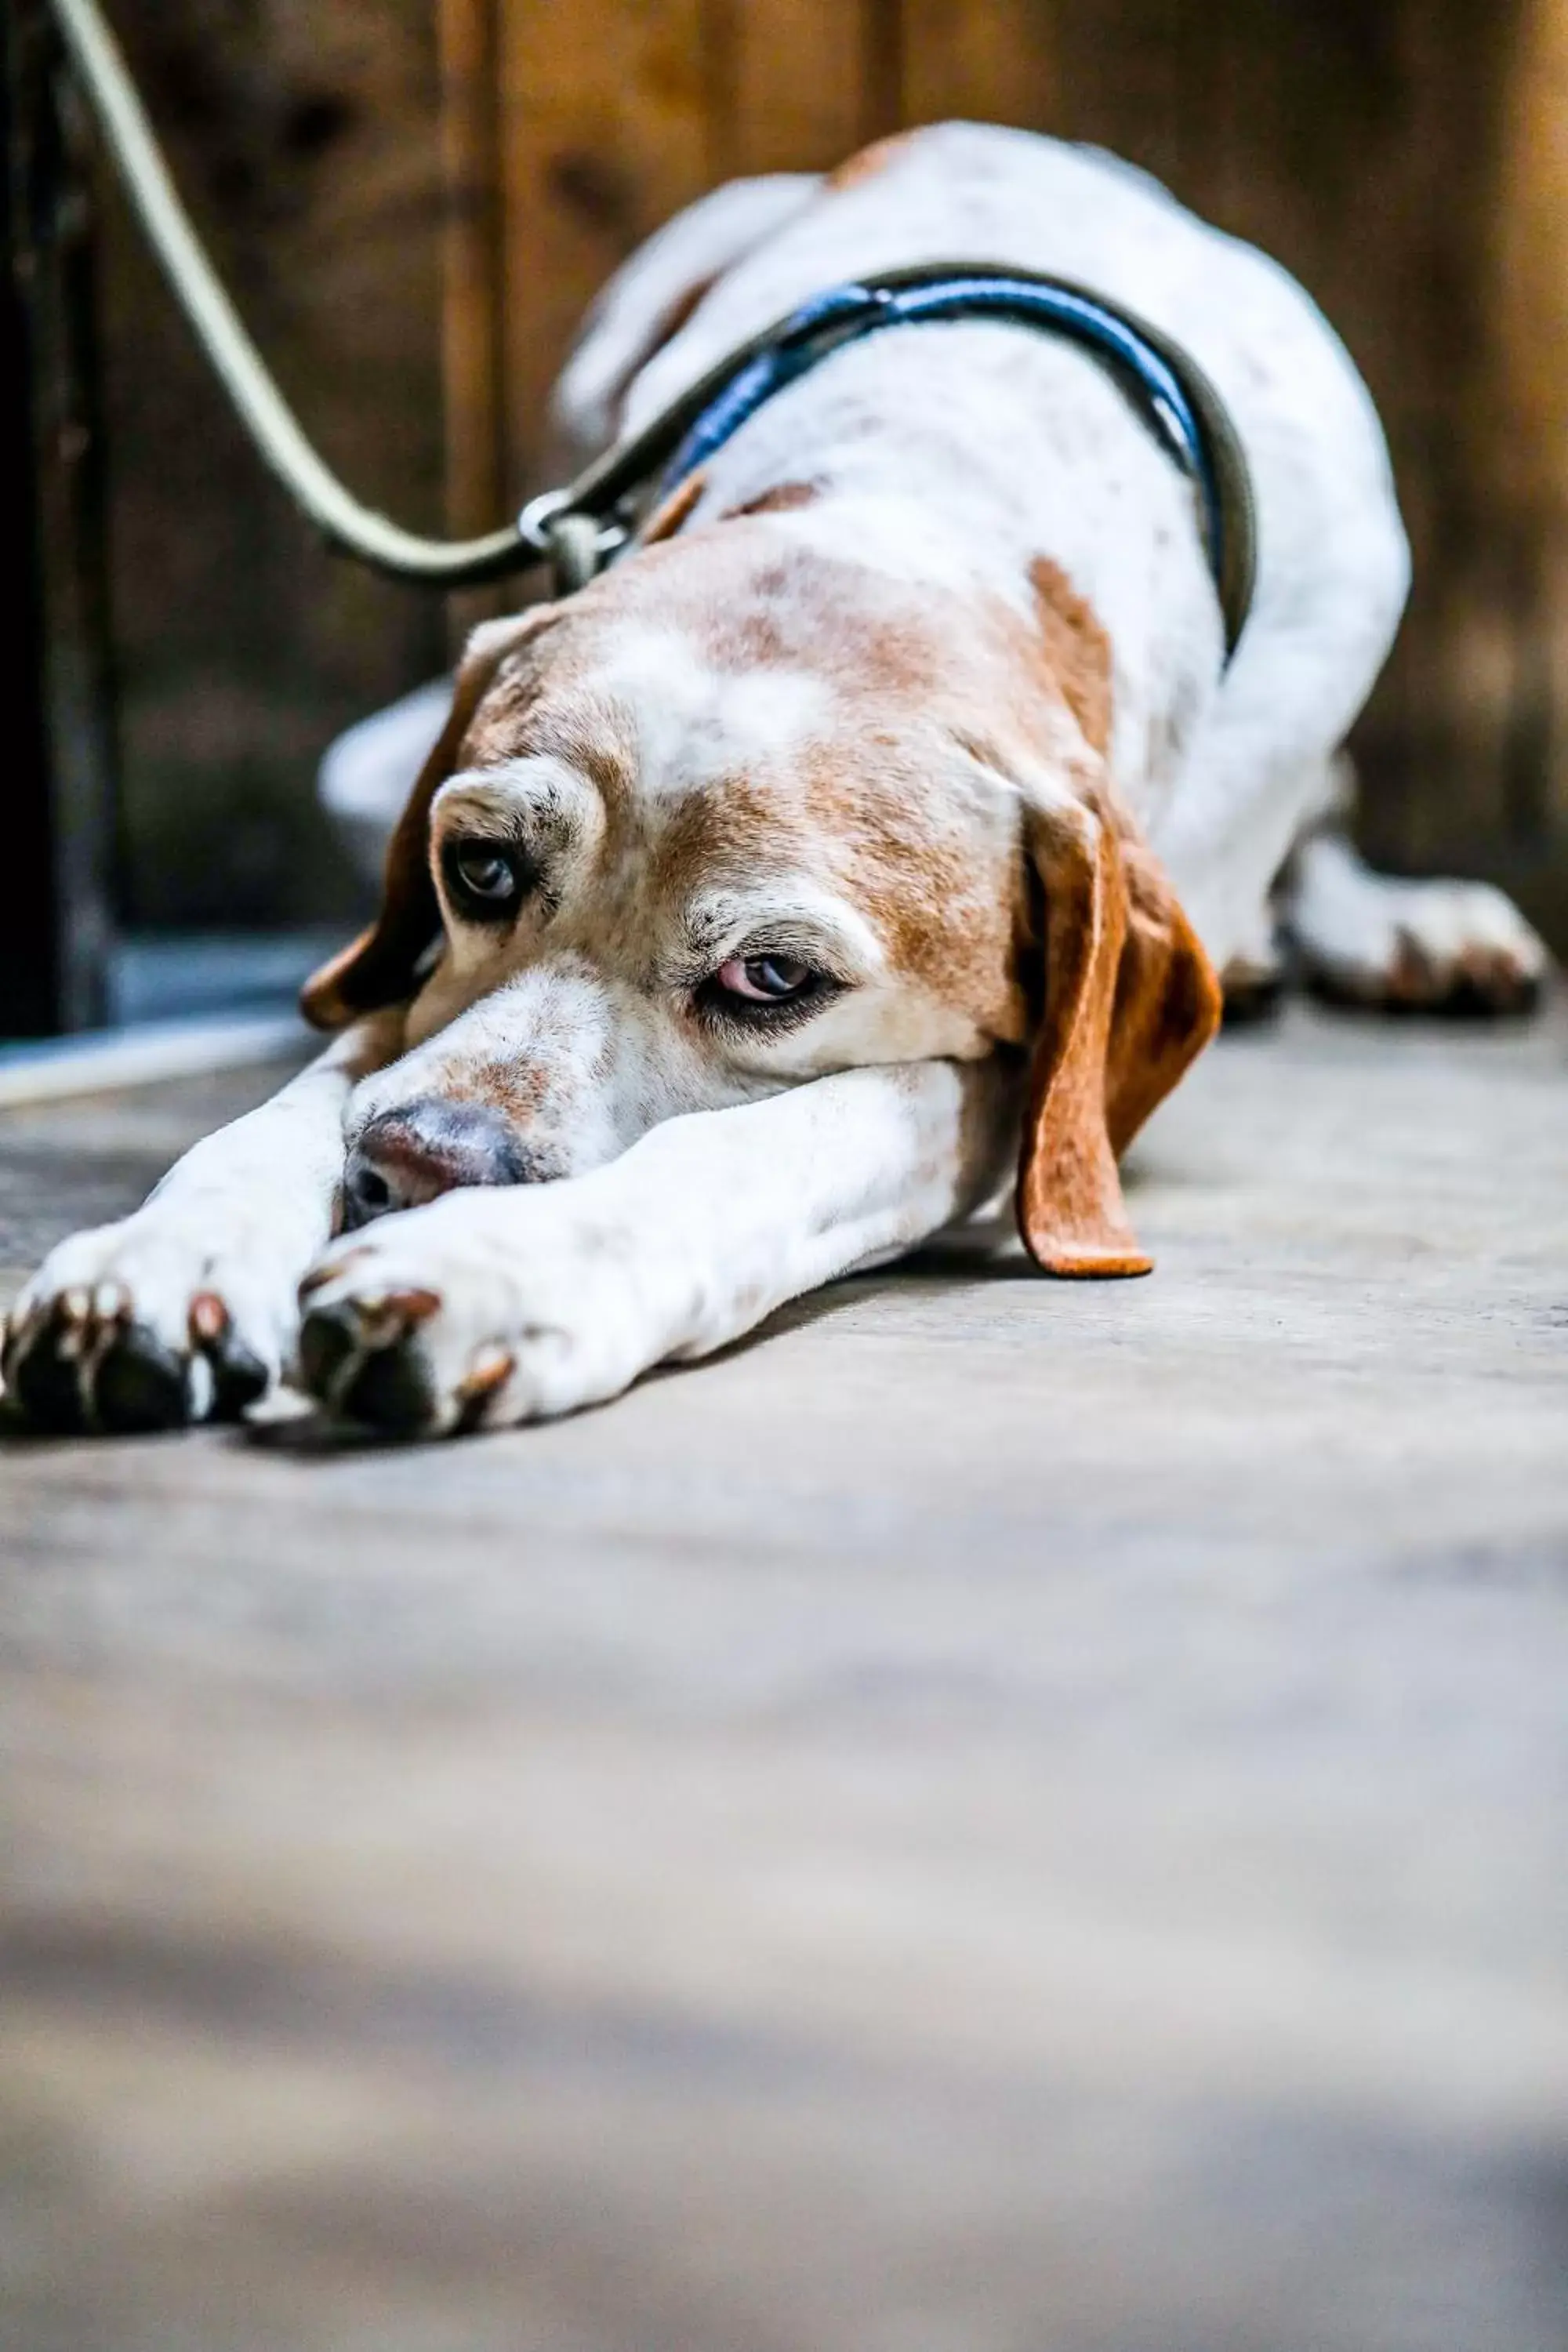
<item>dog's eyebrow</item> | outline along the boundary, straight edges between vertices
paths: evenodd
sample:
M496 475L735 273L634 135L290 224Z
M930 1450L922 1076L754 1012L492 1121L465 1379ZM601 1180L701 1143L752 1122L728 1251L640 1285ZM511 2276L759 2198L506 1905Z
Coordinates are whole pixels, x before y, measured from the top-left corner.
M785 950L847 980L872 978L886 967L887 956L873 929L850 903L794 878L771 887L711 890L690 902L684 911L679 961L683 970L708 971L742 950Z
M442 784L433 804L433 819L439 819L458 806L463 814L511 828L521 816L560 818L568 816L585 791L584 780L565 761L549 755L528 755L490 768L460 770Z

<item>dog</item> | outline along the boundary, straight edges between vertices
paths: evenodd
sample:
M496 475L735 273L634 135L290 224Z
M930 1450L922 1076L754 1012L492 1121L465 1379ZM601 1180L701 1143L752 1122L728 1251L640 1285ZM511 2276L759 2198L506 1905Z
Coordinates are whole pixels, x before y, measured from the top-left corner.
M1257 572L1245 614L1228 613L1204 503L1136 385L1074 337L978 310L848 337L644 506L632 546L588 586L474 632L437 740L392 834L377 920L306 988L305 1009L332 1041L274 1100L193 1149L135 1215L58 1247L15 1307L3 1360L8 1396L38 1426L123 1432L236 1414L287 1378L331 1420L407 1437L516 1423L610 1399L653 1365L706 1355L831 1277L888 1262L1015 1189L1024 1241L1047 1274L1124 1276L1149 1269L1122 1203L1117 1156L1215 1028L1222 973L1268 979L1281 928L1310 977L1357 1002L1524 1001L1547 969L1543 947L1505 898L1476 885L1392 883L1367 871L1344 840L1345 738L1387 654L1407 593L1407 550L1377 415L1347 353L1305 293L1266 257L1204 225L1142 173L1101 153L1014 131L948 123L881 142L834 173L741 183L696 204L629 260L598 301L559 384L556 421L580 457L635 430L763 328L837 288L922 264L1060 276L1183 354L1216 396L1251 480ZM407 783L398 749L426 720L419 702L360 742L355 807L372 832Z

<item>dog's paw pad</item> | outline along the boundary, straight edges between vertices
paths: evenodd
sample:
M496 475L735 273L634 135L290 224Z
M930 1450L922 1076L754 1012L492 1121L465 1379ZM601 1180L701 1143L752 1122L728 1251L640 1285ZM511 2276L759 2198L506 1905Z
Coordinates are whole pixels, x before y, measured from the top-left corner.
M340 1410L349 1418L393 1436L415 1435L434 1426L438 1403L435 1382L422 1349L407 1339L371 1352L342 1393Z
M131 1324L118 1329L97 1366L92 1396L92 1415L102 1429L121 1433L149 1433L183 1427L192 1417L200 1417L202 1382L189 1376L195 1370L144 1326Z
M1508 948L1474 946L1459 954L1438 1009L1460 1016L1519 1016L1537 1010L1546 983L1543 967Z
M339 1379L351 1369L363 1346L359 1328L351 1306L346 1302L340 1307L310 1309L303 1317L298 1340L299 1369L305 1386L310 1392L329 1401L333 1397Z
M412 1435L433 1429L439 1411L437 1386L420 1337L421 1327L440 1309L440 1296L424 1288L348 1297L306 1308L299 1340L300 1372L304 1387L336 1416L394 1435ZM323 1284L318 1279L305 1295L318 1294Z

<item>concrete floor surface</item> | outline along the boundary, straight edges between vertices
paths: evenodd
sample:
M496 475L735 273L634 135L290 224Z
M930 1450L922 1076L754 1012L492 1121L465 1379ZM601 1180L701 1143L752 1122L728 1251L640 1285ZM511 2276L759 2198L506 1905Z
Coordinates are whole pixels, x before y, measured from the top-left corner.
M1278 1032L1223 1039L1136 1151L1133 1216L1160 1263L1149 1283L1065 1287L961 1248L800 1301L755 1342L560 1426L424 1451L286 1452L226 1432L135 1444L0 1446L0 2339L10 2352L1557 2352L1568 2317L1568 1032L1386 1029L1295 1013ZM255 1075L0 1118L0 1297L57 1232L129 1205L185 1139L262 1089Z

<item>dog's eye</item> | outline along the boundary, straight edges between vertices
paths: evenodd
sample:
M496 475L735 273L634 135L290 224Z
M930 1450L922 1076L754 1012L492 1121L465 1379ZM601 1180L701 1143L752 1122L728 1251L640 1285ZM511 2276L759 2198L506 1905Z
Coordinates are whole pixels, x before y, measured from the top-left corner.
M696 992L695 1011L721 1029L781 1034L813 1017L844 992L847 982L782 950L731 958L710 976Z
M810 967L795 959L780 955L765 955L728 961L714 976L714 987L725 995L751 1003L780 1003L797 999L808 992L818 976Z
M449 896L459 911L477 921L497 921L509 918L521 895L524 879L521 858L508 845L479 837L447 840L442 850L443 871Z

